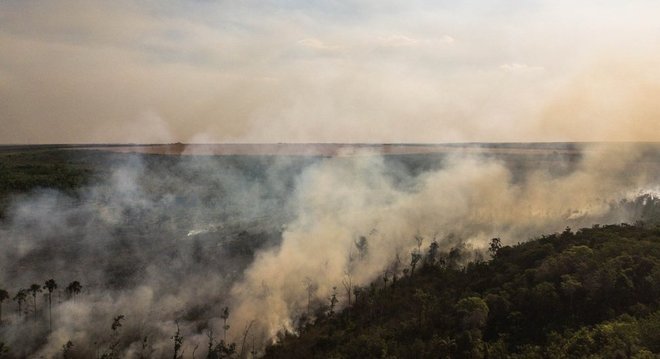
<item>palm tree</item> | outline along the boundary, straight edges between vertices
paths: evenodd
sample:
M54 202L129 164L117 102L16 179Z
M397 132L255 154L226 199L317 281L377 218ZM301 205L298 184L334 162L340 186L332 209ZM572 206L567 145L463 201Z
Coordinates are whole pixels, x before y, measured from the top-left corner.
M0 289L0 326L2 322L2 303L5 301L3 300L9 299L9 294L6 290L2 289Z
M229 308L225 306L220 317L223 319L224 323L223 327L224 331L224 342L226 342L226 338L227 332L230 327L227 323L227 321L229 317Z
M40 285L38 284L32 284L28 290L31 294L33 296L34 314L35 322L37 318L36 296L37 294L38 293L42 292L42 289Z
M48 290L49 312L49 329L52 330L52 293L57 287L57 285L54 279L50 279L45 282L45 284L43 288Z
M66 287L66 291L69 297L70 298L74 298L75 300L75 296L80 293L82 289L82 285L77 281L73 281Z
M17 302L18 306L18 311L19 317L21 316L22 312L22 305L25 301L26 303L27 295L27 290L25 289L20 289L16 294L13 299L13 300Z

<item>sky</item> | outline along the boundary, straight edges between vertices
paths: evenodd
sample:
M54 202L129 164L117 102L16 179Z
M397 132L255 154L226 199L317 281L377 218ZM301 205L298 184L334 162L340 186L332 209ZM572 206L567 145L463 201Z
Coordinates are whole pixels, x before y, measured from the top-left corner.
M660 141L660 2L655 0L601 1L536 0L412 1L370 0L329 1L97 0L1 0L0 5L0 143L25 144L48 143L291 142L425 142L616 141Z

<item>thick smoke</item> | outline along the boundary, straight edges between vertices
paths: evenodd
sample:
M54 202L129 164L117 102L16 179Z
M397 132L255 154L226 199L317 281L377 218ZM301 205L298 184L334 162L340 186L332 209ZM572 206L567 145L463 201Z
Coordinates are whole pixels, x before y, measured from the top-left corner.
M546 169L533 170L516 182L513 172L501 161L470 156L452 156L442 169L424 173L401 184L396 181L383 157L362 155L351 160L331 159L312 166L298 181L295 200L298 216L285 229L281 245L260 253L245 274L245 279L232 288L232 296L238 322L258 319L264 338L271 339L281 330L296 331L296 320L305 314L311 280L315 302L327 303L334 287L342 291L342 281L350 280L356 286L368 285L390 268L397 257L406 265L412 251L419 247L418 239L422 238L426 246L435 239L442 249L463 245L476 250L485 248L490 238L500 237L509 245L543 233L559 231L568 225L576 227L633 220L634 213L622 210L618 205L622 199L633 198L646 190L657 187L658 163L640 167L654 147L620 145L601 148L589 147L576 169L562 175L553 175ZM356 245L360 237L366 238L368 251L363 255L358 255ZM340 304L347 304L348 298L344 297Z
M53 299L53 331L47 330L47 303L40 293L37 297L37 320L33 319L32 298L28 298L29 315L18 318L15 302L4 302L2 337L16 355L56 356L70 339L78 355L88 358L106 350L115 340L109 329L113 318L120 314L126 316L118 337L121 356L134 357L143 354L157 357L170 356L177 323L182 330L186 355L205 353L210 329L217 340L223 338L222 308L230 306L229 341L267 343L283 330L295 331L297 321L306 313L310 295L314 306L325 303L335 287L342 290L342 280L350 279L353 285L364 286L388 271L403 270L422 237L422 251L435 239L443 250L461 246L478 253L496 235L509 245L540 234L600 223L612 223L636 220L636 213L619 205L621 201L658 188L658 148L650 145L587 146L584 151L568 148L527 159L530 154L512 147L507 155L477 154L458 150L448 155L390 156L368 153L329 158L293 157L132 156L114 154L109 178L70 195L46 190L16 199L0 229L3 245L0 284L11 291L54 277L60 286ZM82 294L68 300L62 288L75 279L85 286ZM402 263L398 269L391 267L398 255ZM340 307L348 302L340 291ZM355 245L364 237L362 250Z
M190 333L201 333L209 319L219 316L222 306L228 303L226 290L251 260L250 250L279 243L280 226L292 217L286 204L292 177L301 170L307 160L290 160L286 158L250 159L215 158L200 156L181 157L112 155L108 161L113 166L108 179L69 195L53 191L40 191L15 200L0 228L2 247L0 254L0 285L13 295L20 289L53 277L60 286L53 299L53 332L47 330L47 301L37 293L37 319L34 318L32 295L22 307L30 312L18 317L16 302L5 301L0 337L19 356L30 354L52 357L70 339L80 357L94 357L95 353L106 351L111 342L110 327L114 316L125 315L120 347L125 355L140 349L145 336L155 356L171 352L170 339L178 319L190 344ZM67 284L75 279L82 283L84 292L69 301L64 290Z

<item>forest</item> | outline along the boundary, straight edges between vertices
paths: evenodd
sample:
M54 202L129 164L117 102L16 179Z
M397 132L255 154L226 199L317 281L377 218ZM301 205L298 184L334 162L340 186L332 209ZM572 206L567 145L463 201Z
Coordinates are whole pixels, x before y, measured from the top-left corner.
M281 332L275 343L265 349L265 358L588 358L655 358L660 352L660 226L656 223L640 223L596 226L573 231L569 229L512 246L503 246L499 237L491 240L487 256L465 264L465 248L456 247L447 252L440 252L436 242L412 252L408 262L399 264L402 272L386 270L380 279L362 287L345 282L341 288L336 288L326 303L310 308L309 316L301 316L296 333ZM0 304L13 299L25 326L44 319L50 325L49 316L37 318L37 293L47 293L48 313L57 283L51 279L42 284L35 284L11 294L0 288ZM221 340L216 342L212 332L208 332L208 348L193 350L190 357L208 358L237 358L256 353L250 343L227 343L226 328ZM118 358L123 315L118 315L108 327L107 342L96 354L101 358ZM181 349L184 338L177 327L172 337L171 352L174 358L185 357ZM66 285L67 300L75 301L83 288L77 280ZM77 358L75 342L67 341L60 352L63 358ZM338 310L339 291L347 291L349 304ZM0 357L14 358L12 348L0 343ZM229 308L223 308L224 327L228 328ZM138 357L149 357L145 336L143 350Z
M9 146L0 148L0 333L0 358L313 358L431 358L578 357L647 358L658 354L660 279L660 202L655 191L631 191L652 188L658 171L657 148L641 152L637 160L620 161L617 168L577 151L544 150L538 153L486 153L479 156L444 154L365 156L345 158L266 156L199 156L139 155L89 149Z
M184 359L329 358L565 359L569 358L660 359L660 0L408 1L356 0L309 1L147 0L0 0L0 359Z
M659 225L640 223L597 226L574 231L570 229L512 246L502 246L499 237L490 242L489 257L461 266L462 248L455 248L447 253L438 252L436 243L432 242L424 251L412 253L406 274L401 277L385 272L380 280L353 290L353 303L342 311L334 312L335 297L329 298L325 309L313 323L302 321L299 325L299 335L281 335L276 343L267 349L267 358L623 358L655 358L660 352L660 229Z

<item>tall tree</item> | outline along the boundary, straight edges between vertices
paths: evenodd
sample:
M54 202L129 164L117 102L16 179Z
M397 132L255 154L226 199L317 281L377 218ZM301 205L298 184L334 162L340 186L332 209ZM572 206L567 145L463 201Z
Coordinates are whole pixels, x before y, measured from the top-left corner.
M329 299L330 301L329 310L328 314L330 317L334 316L335 312L334 310L336 305L338 302L337 296L337 292L336 287L333 287L332 289L332 293Z
M22 312L22 306L25 301L26 303L27 295L27 290L25 289L20 289L16 294L13 299L13 300L17 302L18 306L18 311L19 317L21 316Z
M120 343L119 338L119 330L122 326L121 321L125 318L124 315L119 315L113 318L113 322L111 326L111 337L109 346L106 352L101 355L101 359L114 359L119 358L119 353L117 349Z
M45 282L45 284L43 288L48 290L49 313L49 330L52 330L52 295L53 291L57 288L57 285L54 279L50 279Z
M497 253L502 247L501 239L496 237L497 238L492 238L489 245L488 251L492 258L496 257Z
M0 326L2 322L2 303L5 301L3 300L9 299L9 294L6 290L2 289L0 289Z
M67 343L62 346L62 357L63 359L67 359L72 358L72 353L74 345L73 344L71 340L70 339Z
M304 282L306 291L307 291L307 310L306 314L309 319L310 313L311 302L313 295L316 291L318 289L318 285L309 277L306 277Z
M360 236L358 240L355 241L355 245L358 251L358 252L360 259L364 259L368 252L368 242L366 237L364 236Z
M345 274L344 278L342 280L342 284L345 288L346 294L348 301L348 306L350 309L351 303L351 298L353 286L353 281L351 273L347 271Z
M417 263L422 259L422 255L421 254L418 250L413 250L415 251L411 252L410 272L410 274L411 278L414 273Z
M36 296L36 294L42 292L42 287L38 284L32 284L28 290L31 294L33 297L33 302L34 316L36 322L37 316Z
M82 286L79 281L73 281L66 287L66 291L69 298L71 298L75 299L75 296L79 294L82 290Z
M437 260L439 248L439 243L435 240L429 245L429 249L427 255L425 259L425 264L431 266L435 266Z
M223 326L224 332L223 339L224 337L224 342L226 342L226 338L227 332L230 327L227 323L227 321L229 317L229 308L227 307L225 307L222 312L221 316L220 316L224 323Z

